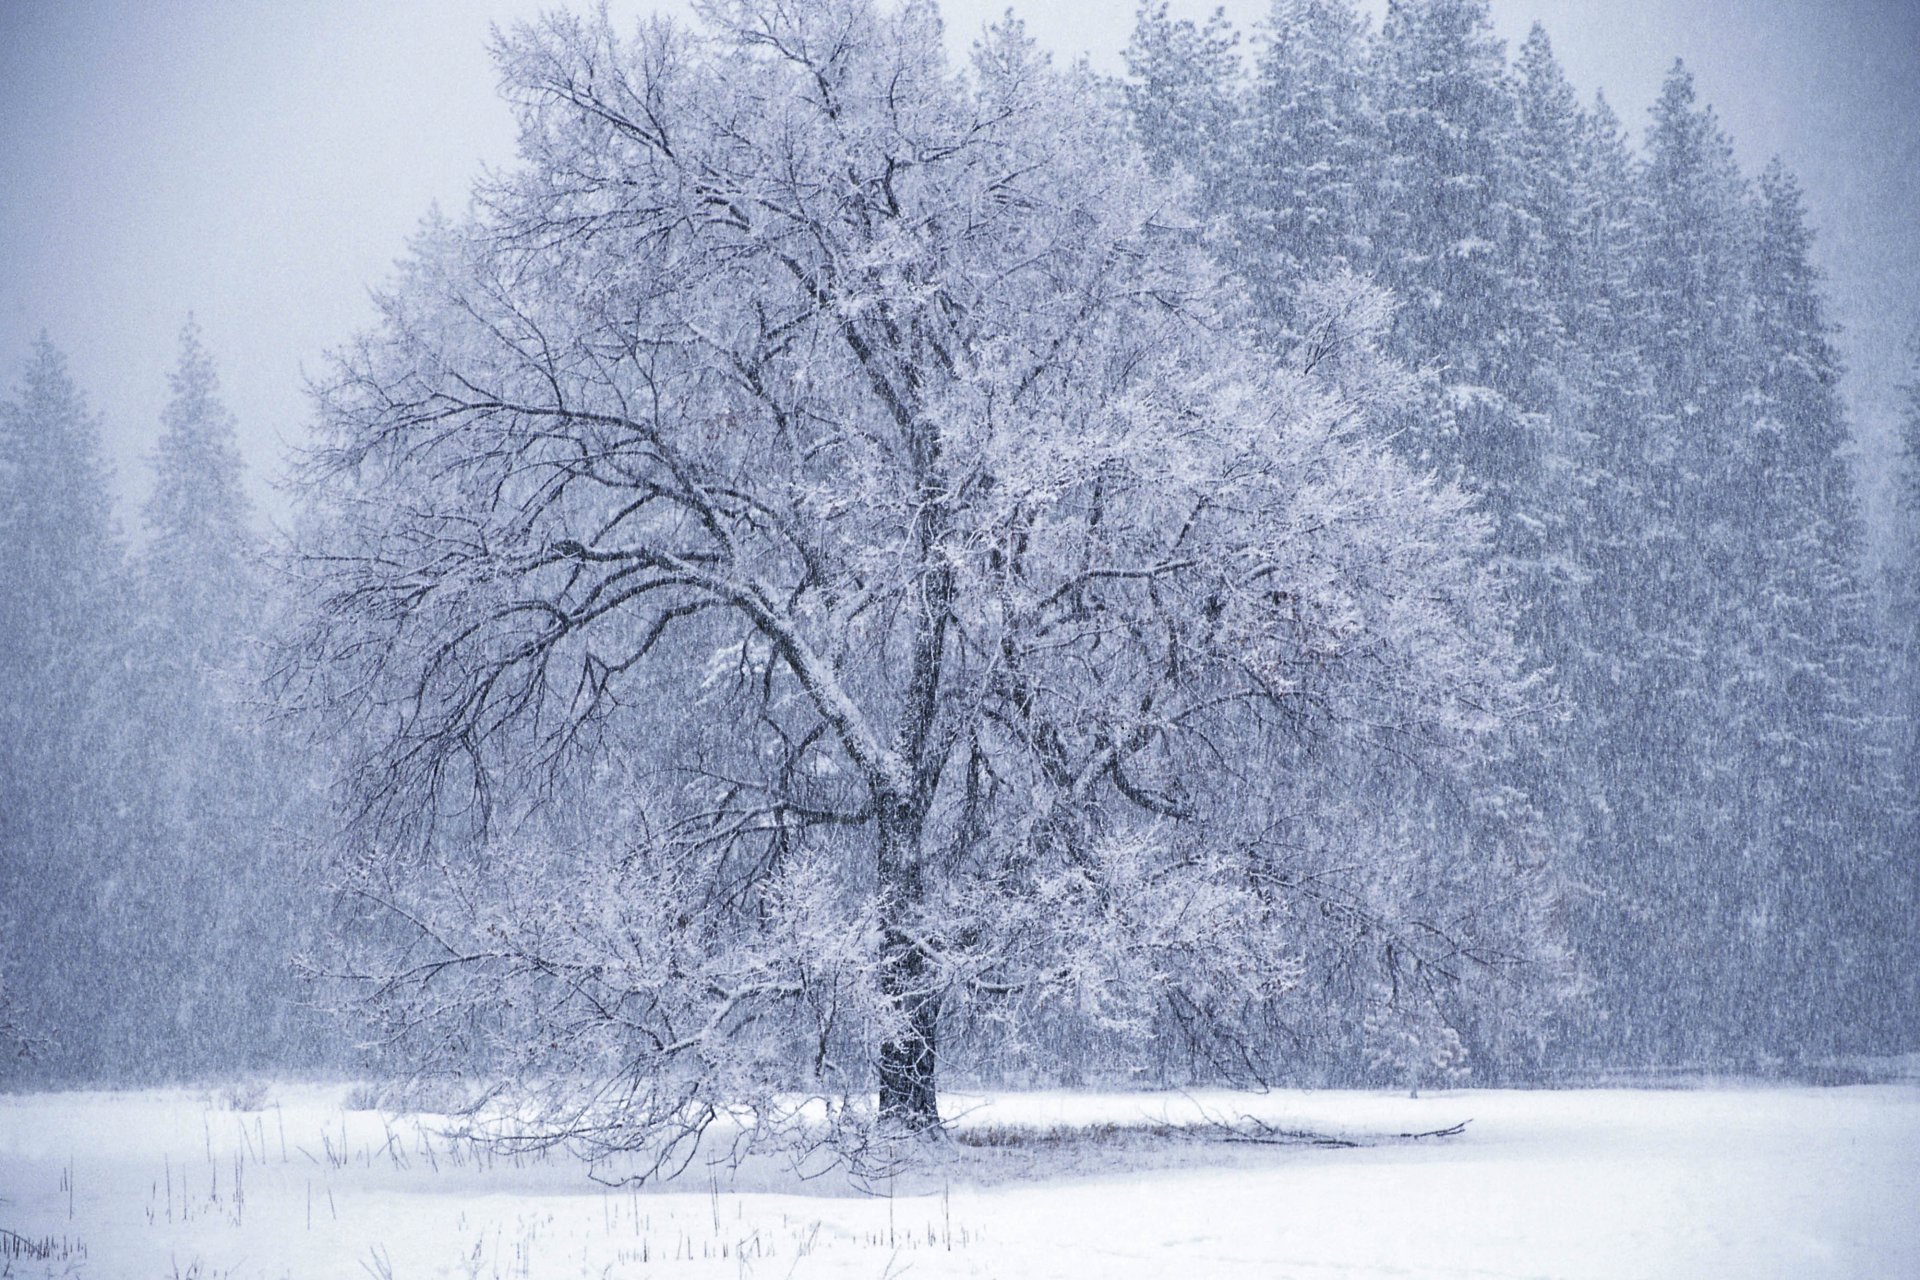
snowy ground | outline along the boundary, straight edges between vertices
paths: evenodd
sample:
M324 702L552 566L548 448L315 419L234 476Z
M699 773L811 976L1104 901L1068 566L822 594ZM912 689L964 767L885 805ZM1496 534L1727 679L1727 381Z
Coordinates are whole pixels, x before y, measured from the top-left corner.
M1903 1086L1441 1093L1417 1099L1352 1091L1247 1095L1030 1094L975 1100L965 1124L1054 1137L957 1157L954 1167L890 1194L858 1195L841 1181L729 1183L726 1173L697 1167L666 1191L607 1190L566 1160L484 1162L412 1122L344 1109L345 1087L278 1086L257 1112L227 1110L218 1096L181 1092L0 1096L0 1229L0 1276L185 1277L843 1277L1920 1277L1920 1086ZM1340 1149L1230 1146L1095 1134L1061 1142L1054 1126L1192 1120L1208 1113L1357 1136L1430 1130L1471 1119L1462 1136Z

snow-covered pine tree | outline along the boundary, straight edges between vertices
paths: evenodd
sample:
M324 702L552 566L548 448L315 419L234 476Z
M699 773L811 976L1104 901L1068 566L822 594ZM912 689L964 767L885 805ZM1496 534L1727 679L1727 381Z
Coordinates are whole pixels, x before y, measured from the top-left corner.
M1219 214L1215 251L1247 280L1268 346L1310 360L1321 334L1302 326L1301 307L1324 319L1334 296L1397 319L1387 332L1394 351L1423 374L1380 411L1405 457L1473 488L1497 519L1496 554L1512 582L1522 635L1535 662L1553 662L1560 590L1578 576L1565 560L1579 513L1568 492L1583 483L1579 436L1555 436L1551 392L1564 389L1554 367L1556 323L1538 323L1555 302L1529 274L1552 271L1543 251L1523 259L1513 239L1539 230L1513 202L1571 198L1568 155L1557 156L1524 192L1514 177L1515 106L1484 5L1415 3L1393 6L1386 31L1372 41L1354 7L1340 0L1283 0L1272 7L1252 79L1232 59L1199 57L1188 39L1182 81L1228 76L1208 100L1240 104L1246 143L1230 168L1235 180L1216 180L1206 208ZM1497 796L1501 825L1530 825L1543 816L1528 794L1557 792L1563 754L1550 739L1556 698L1543 690L1531 741L1496 773L1488 761L1476 787L1442 802L1413 784L1375 787L1418 810L1434 847L1476 838L1476 807ZM1162 168L1192 170L1196 162L1166 129L1143 128L1150 152ZM1393 286L1392 296L1342 276L1354 269ZM1152 111L1152 96L1136 74L1134 111ZM1539 121L1536 142L1551 146L1553 125ZM1219 173L1219 163L1201 160L1203 172Z
M115 980L90 964L93 919L115 892L113 883L99 872L110 855L115 806L123 800L102 749L117 726L108 691L119 672L123 549L112 519L109 472L101 456L100 425L73 381L63 356L43 334L34 347L8 400L0 403L0 637L0 823L0 962L24 1032L42 1044L34 1061L3 1065L59 1074L90 1053L89 994L96 983Z
M1639 810L1624 790L1650 785L1654 775L1633 751L1648 713L1642 686L1640 618L1648 611L1646 582L1650 381L1640 357L1635 266L1642 197L1625 131L1602 96L1583 115L1576 143L1575 232L1563 359L1553 412L1553 438L1580 460L1553 487L1567 501L1566 554L1549 569L1567 613L1555 622L1558 644L1543 650L1572 718L1555 733L1550 766L1560 785L1542 794L1570 882L1566 899L1570 940L1595 987L1589 999L1574 1009L1561 1052L1604 1057L1617 1051L1627 1023L1613 1003L1632 966L1642 962L1650 939L1641 930L1649 903L1635 881L1639 863L1631 850L1642 829L1630 820Z
M1777 160L1760 177L1750 212L1744 434L1730 443L1745 557L1724 641L1737 657L1722 695L1733 719L1724 750L1743 762L1745 796L1737 835L1762 873L1732 886L1748 920L1751 1005L1763 1011L1752 1034L1775 1054L1806 1058L1892 1046L1878 1038L1890 1012L1883 978L1900 925L1879 906L1896 887L1887 817L1894 807L1893 778L1872 701L1880 660L1864 576L1863 523L1849 459L1850 434L1840 390L1841 369L1819 284L1799 185Z
M1169 171L1179 170L1193 185L1191 205L1201 219L1231 218L1239 203L1234 194L1243 182L1248 158L1239 81L1239 35L1218 9L1203 23L1171 17L1168 0L1141 0L1129 44L1122 53L1130 75L1123 89L1139 144Z
M1611 375L1619 403L1644 412L1615 415L1594 443L1613 496L1599 495L1589 664L1575 691L1592 708L1599 818L1580 858L1584 882L1603 898L1580 929L1612 1028L1595 1039L1607 1056L1659 1061L1749 1061L1820 1056L1872 1019L1857 972L1871 964L1861 938L1842 925L1886 878L1877 818L1887 787L1864 697L1873 677L1869 618L1860 584L1858 508L1843 455L1846 427L1797 189L1777 166L1749 190L1711 113L1696 107L1692 78L1677 64L1653 109L1635 214L1632 341L1638 368Z
M1275 0L1261 34L1263 44L1246 98L1245 148L1240 184L1232 193L1231 265L1245 277L1264 323L1283 344L1295 331L1294 308L1301 283L1368 263L1372 246L1371 206L1381 134L1367 98L1366 59L1367 23L1349 0Z
M1580 147L1583 118L1574 92L1558 62L1545 29L1536 23L1520 48L1512 73L1515 102L1505 253L1515 280L1514 362L1517 381L1527 386L1526 403L1532 406L1554 404L1567 371L1568 321L1581 301L1577 292L1582 261L1579 220L1581 195Z
M1909 339L1909 360L1900 409L1900 476L1897 511L1899 533L1892 562L1888 637L1891 722L1886 738L1895 760L1896 798L1890 816L1894 833L1891 850L1897 887L1888 898L1902 905L1920 899L1920 328ZM1893 1028L1911 1044L1920 1032L1920 932L1903 923L1904 953L1894 966L1891 997L1905 1013Z
M1458 402L1500 391L1510 380L1517 286L1503 251L1511 238L1513 102L1506 83L1503 44L1494 34L1486 0L1394 0L1373 47L1372 95L1385 137L1375 273L1399 296L1403 309L1397 331L1408 355L1419 361L1444 361L1446 384L1459 389ZM1504 443L1465 423L1464 436L1451 458L1483 478L1504 469Z
M1242 103L1251 148L1241 182L1215 181L1209 207L1223 214L1222 255L1248 277L1276 350L1298 341L1287 310L1313 272L1308 258L1363 244L1362 264L1398 293L1397 351L1429 374L1431 398L1401 420L1400 444L1419 465L1444 469L1485 495L1522 606L1519 633L1532 659L1553 674L1568 721L1542 723L1513 772L1481 779L1531 796L1572 879L1568 917L1597 988L1571 1039L1600 1058L1668 1061L1817 1054L1835 1027L1872 1022L1843 970L1873 964L1858 937L1819 957L1795 952L1779 903L1858 901L1889 880L1868 816L1884 786L1860 733L1866 659L1852 493L1835 459L1845 429L1797 198L1777 171L1752 196L1711 113L1697 108L1691 76L1676 66L1654 107L1643 159L1634 157L1604 100L1580 112L1542 29L1533 29L1506 78L1483 2L1404 0L1373 43L1368 99L1350 110L1340 88L1352 13L1337 5L1279 4L1251 86L1228 59L1186 56L1184 84L1227 75L1209 101ZM1345 173L1373 190L1344 226L1293 177L1371 139ZM1161 164L1206 169L1164 131ZM1435 815L1436 834L1458 827L1457 816Z
M1479 495L1496 522L1496 550L1516 576L1525 611L1522 635L1537 657L1556 608L1546 569L1564 510L1554 504L1547 473L1552 430L1548 390L1557 324L1540 331L1535 322L1554 305L1537 273L1552 267L1526 249L1551 221L1554 185L1567 174L1564 158L1550 157L1525 186L1518 169L1526 147L1554 146L1553 127L1536 118L1533 134L1524 133L1486 0L1394 0L1372 50L1372 98L1384 141L1376 199L1379 211L1370 269L1401 303L1395 334L1402 359L1432 374L1430 400L1400 423L1401 446L1416 463L1458 478Z
M310 1062L319 1038L310 1019L295 1009L291 955L312 912L304 899L287 833L305 817L290 761L260 719L261 642L267 602L233 417L223 403L213 361L192 319L184 325L153 462L153 486L142 512L146 540L133 559L127 673L114 685L123 720L114 747L115 772L123 781L122 864L112 869L119 891L97 922L101 952L116 957L125 979L99 989L101 1048L120 1078L178 1077L181 1073Z
M1910 1047L1920 1035L1920 932L1913 928L1908 904L1920 899L1920 328L1914 328L1907 339L1907 379L1900 389L1895 426L1899 443L1893 512L1893 544L1885 565L1884 623L1882 628L1885 721L1881 728L1893 775L1893 802L1887 806L1887 887L1881 888L1885 937L1893 953L1877 976L1884 991L1884 1038ZM1889 915L1905 915L1905 919L1884 919Z
M1534 662L1553 675L1558 704L1539 726L1517 781L1532 796L1554 831L1563 861L1573 854L1582 829L1586 783L1576 748L1583 703L1573 685L1582 646L1580 602L1592 576L1587 561L1593 521L1592 501L1602 475L1593 446L1596 406L1581 342L1591 336L1581 310L1603 306L1603 297L1586 292L1597 266L1587 254L1585 219L1593 199L1581 149L1587 124L1542 27L1535 26L1521 48L1511 80L1514 108L1502 255L1511 274L1512 327L1505 339L1507 358L1497 386L1521 424L1525 444L1520 454L1489 463L1500 468L1484 482L1512 490L1501 544L1513 564L1519 602L1519 632Z
M180 333L178 362L169 380L170 398L162 413L162 431L152 458L153 486L142 513L148 539L139 561L146 588L143 606L147 617L166 629L170 643L150 656L157 661L177 661L193 668L231 664L251 637L259 613L258 546L252 527L234 418L221 399L217 373L198 326L190 317Z
M1609 514L1616 555L1606 597L1632 650L1624 655L1602 751L1612 845L1595 856L1620 895L1610 905L1609 938L1590 940L1606 1009L1609 1056L1672 1062L1736 1050L1731 1010L1702 1010L1704 992L1718 989L1732 971L1738 912L1726 899L1730 854L1718 835L1734 823L1736 771L1718 750L1716 727L1727 723L1721 665L1728 660L1719 611L1737 542L1726 448L1738 432L1742 363L1744 185L1712 113L1696 107L1692 77L1677 63L1652 110L1635 203L1632 335L1646 391L1638 416L1615 418L1624 439L1602 445L1614 462L1621 505Z

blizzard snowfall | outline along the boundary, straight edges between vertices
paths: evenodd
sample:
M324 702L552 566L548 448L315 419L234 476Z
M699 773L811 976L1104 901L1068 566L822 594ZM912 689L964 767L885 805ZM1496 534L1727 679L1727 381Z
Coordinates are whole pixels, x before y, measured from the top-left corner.
M1830 1088L1727 1087L1671 1090L1450 1091L1413 1098L1381 1093L1032 1094L949 1099L961 1138L942 1170L862 1193L834 1174L803 1181L775 1170L694 1167L662 1190L603 1187L567 1157L513 1160L462 1147L429 1119L347 1109L346 1087L279 1086L256 1098L182 1091L19 1095L0 1098L0 1226L9 1231L0 1276L213 1277L902 1277L1418 1276L1433 1277L1832 1277L1920 1275L1920 1085ZM1243 1118L1358 1140L1356 1148L1242 1145L1147 1137L1151 1126ZM1395 1138L1469 1122L1456 1138Z
M366 4L309 0L298 28L32 17L0 4L1 148L28 197L0 203L0 242L45 259L0 281L0 1280L690 1277L1920 1277L1920 236L1867 270L1833 271L1867 222L1920 226L1868 159L1920 131L1920 100L1862 51L1913 46L1883 21L1635 23L1676 0L1624 0L1610 18L1650 73L1592 100L1517 0L1238 0L1066 5L1086 57L955 1L812 0L618 0L489 27L429 2L404 104L377 107L345 46ZM449 50L486 51L516 148L450 201L466 119ZM1720 54L1745 68L1777 31L1768 114L1817 126L1732 139ZM1768 134L1813 145L1848 182L1799 180ZM405 241L374 190L424 203L443 197ZM486 1081L466 1130L467 1094L354 1080ZM184 319L165 385L156 316ZM1878 190L1862 218L1834 219L1836 192ZM1375 1089L1229 1092L1271 1079ZM979 1081L1077 1087L982 1095Z

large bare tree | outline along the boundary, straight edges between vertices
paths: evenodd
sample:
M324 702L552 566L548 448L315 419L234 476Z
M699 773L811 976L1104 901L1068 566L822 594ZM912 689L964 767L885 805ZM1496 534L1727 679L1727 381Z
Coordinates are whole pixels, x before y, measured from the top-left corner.
M746 0L704 5L699 29L554 17L501 39L498 60L521 124L521 165L481 186L470 218L426 228L365 335L319 389L320 437L306 465L308 613L291 688L351 749L349 890L378 916L384 958L356 969L401 1012L395 1035L488 1061L540 1097L514 1113L526 1132L606 1150L698 1135L714 1118L751 1115L756 1136L784 1117L869 1115L913 1129L937 1125L936 1055L961 1040L1040 1052L1070 1023L1109 1046L1177 1035L1198 1071L1251 1072L1280 1038L1260 1021L1306 993L1314 966L1343 966L1355 1027L1374 1005L1427 1020L1452 980L1526 960L1540 889L1520 839L1441 850L1386 799L1498 745L1524 699L1481 526L1465 498L1398 463L1369 422L1407 383L1373 348L1387 304L1352 279L1305 291L1315 319L1290 363L1255 351L1238 293L1207 257L1203 225L1142 164L1109 88L1082 69L1054 70L1011 23L986 35L965 71L948 66L932 5Z

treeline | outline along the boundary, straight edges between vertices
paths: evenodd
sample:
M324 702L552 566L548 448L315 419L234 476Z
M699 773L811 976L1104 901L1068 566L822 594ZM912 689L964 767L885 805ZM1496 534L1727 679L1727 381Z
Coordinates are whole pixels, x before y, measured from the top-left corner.
M1484 0L1396 0L1377 33L1348 0L1278 0L1248 59L1226 21L1177 22L1164 3L1143 6L1129 53L1128 100L1142 139L1164 167L1183 169L1218 251L1244 275L1260 320L1277 345L1312 340L1297 320L1304 287L1346 271L1372 277L1397 298L1394 351L1424 372L1423 388L1397 424L1396 447L1482 493L1515 585L1520 633L1554 686L1527 755L1498 779L1525 791L1550 823L1570 936L1591 988L1561 1019L1553 1059L1617 1064L1762 1063L1911 1045L1920 1019L1912 906L1917 896L1912 716L1887 715L1889 690L1907 690L1875 625L1835 349L1798 186L1778 161L1749 178L1681 63L1669 72L1638 148L1602 98L1582 107L1538 25L1509 64Z
M189 321L160 427L136 550L112 515L113 480L101 456L100 427L57 349L43 336L0 410L0 781L0 1081L163 1081L320 1063L332 1055L334 1029L306 1004L292 959L310 943L323 902L303 878L303 850L319 814L318 778L262 711L259 689L271 594L242 479L242 461L209 354Z

